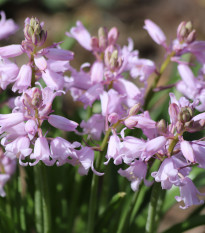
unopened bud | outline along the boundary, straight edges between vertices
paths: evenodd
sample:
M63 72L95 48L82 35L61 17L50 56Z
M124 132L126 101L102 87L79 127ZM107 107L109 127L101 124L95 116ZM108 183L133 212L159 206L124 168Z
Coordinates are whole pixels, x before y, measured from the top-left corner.
M118 123L117 122L119 119L119 115L116 113L111 113L108 117L108 121L112 124Z
M179 106L177 104L173 103L171 105L170 103L169 110L169 114L171 119L173 123L176 123L178 119L178 115L180 111Z
M136 126L138 122L135 117L131 116L131 117L126 118L124 122L125 126L129 128L132 128Z
M191 43L196 40L196 30L192 30L194 31L191 31L191 34L190 32L186 39L187 44L188 43Z
M193 29L192 23L189 21L187 22L182 22L179 26L177 30L177 36L180 42L184 42L189 43L193 42L196 38L196 31L194 30Z
M112 68L113 68L117 67L118 63L118 51L116 50L115 49L111 55L110 62L111 69Z
M157 123L157 129L159 133L166 133L167 129L166 123L164 119L162 119L158 122Z
M176 125L176 129L178 133L182 132L182 131L184 128L184 126L182 122L181 121L177 121Z
M35 45L41 45L45 42L47 35L47 34L42 28L40 22L37 18L33 18L33 16L30 20L28 17L25 23L27 23L26 24L24 28L24 34L27 41L31 42Z
M36 87L33 93L33 95L32 102L31 102L33 106L37 107L37 108L41 105L42 101L42 92L37 88Z
M191 108L189 107L185 107L181 108L181 110L178 116L178 120L183 122L187 122L190 121L193 116L193 112Z
M100 27L98 31L99 45L99 46L101 49L105 49L108 45L108 33L106 28L102 27Z
M137 114L139 111L141 107L140 103L135 104L132 108L130 108L129 112L129 116L133 116Z

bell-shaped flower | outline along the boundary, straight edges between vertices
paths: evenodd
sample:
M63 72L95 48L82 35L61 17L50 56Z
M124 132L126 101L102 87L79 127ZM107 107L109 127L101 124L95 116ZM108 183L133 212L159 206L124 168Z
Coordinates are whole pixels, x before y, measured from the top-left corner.
M126 177L130 182L131 180L131 187L134 192L137 191L142 180L144 180L145 185L149 186L150 185L153 183L145 179L147 171L147 166L143 161L137 160L136 160L126 169L125 170L119 169L118 172L120 175Z
M178 158L174 156L170 157L172 158L166 158L162 163L158 171L156 172L152 172L152 177L154 177L156 182L161 182L161 185L162 189L171 189L172 185L180 185L181 183L181 178L178 176L179 168L187 165L188 164L184 162ZM187 168L180 169L180 173L184 175L188 175L189 171L190 173L190 168L187 167Z
M50 115L48 118L48 122L53 126L56 128L66 131L75 131L75 130L78 125L79 124L66 118L61 116L55 115Z
M120 152L122 145L120 141L120 139L114 131L112 137L111 135L108 143L108 147L106 157L109 160L105 163L107 164L111 158L112 159L114 160L114 164L117 165L122 163L122 158Z
M90 168L92 169L92 170L95 174L100 176L104 174L104 173L97 172L94 168L94 164L93 166L94 160L94 151L89 147L83 147L83 148L77 151L76 152L76 156L70 156L69 163L73 165L74 166L79 165L78 171L80 175L87 175Z
M48 87L52 89L53 90L62 90L64 85L64 79L63 75L57 73L51 70L47 69L45 69L42 73L42 77L47 86Z
M36 139L34 147L34 152L30 155L30 159L35 159L35 161L33 162L29 162L29 165L32 166L36 165L40 160L44 162L47 165L53 165L53 164L55 161L50 160L50 151L47 139L44 137L40 137Z
M195 158L193 149L191 143L185 140L182 140L180 143L180 148L183 155L187 160L188 161L193 163L194 161L195 163Z
M57 48L47 48L43 49L42 54L46 56L49 60L50 59L58 61L69 61L73 59L74 55L74 53L68 50L64 50L59 47Z
M184 202L184 206L181 206L180 204L180 208L185 209L193 205L199 205L204 203L204 201L199 199L197 196L197 195L201 195L205 196L205 193L200 193L195 186L190 178L186 177L183 179L183 183L180 187L180 196L175 196L176 201L178 202L182 201Z
M93 84L96 83L98 83L102 81L103 79L103 73L104 75L103 71L104 71L103 63L98 61L95 61L91 68L91 72L90 79Z
M167 141L167 138L163 136L158 136L160 137L157 137L146 142L143 153L142 153L141 157L144 161L144 159L147 161L155 154L159 151L164 149L164 147Z
M19 113L21 112L17 113L3 114L0 114L0 126L1 126L0 130L0 134L2 133L11 127L16 125L24 121L25 117L24 117L23 113Z
M12 88L12 91L15 92L16 92L18 89L19 93L21 93L27 89L27 88L31 86L32 70L30 66L31 65L23 65L20 70L15 82Z
M38 130L38 126L35 120L29 119L31 120L28 120L25 124L25 130L28 134L29 139L32 140L36 134Z
M205 169L205 143L204 141L192 141L192 144L191 144L193 151L194 157L197 164L198 162L198 167L203 168Z
M50 146L51 154L51 158L56 161L57 166L60 166L66 163L69 163L69 157L77 157L76 151L75 148L77 148L81 146L81 144L77 142L75 142L72 144L66 140L60 137L57 137L51 141Z
M18 66L14 63L8 60L9 59L2 59L4 58L0 59L0 75L1 77L0 82L0 86L3 90L11 83L15 81L18 74L19 70Z
M12 44L14 45L3 46L5 47L0 47L0 56L3 58L9 58L19 56L22 54L23 54L23 50L21 45L17 44Z

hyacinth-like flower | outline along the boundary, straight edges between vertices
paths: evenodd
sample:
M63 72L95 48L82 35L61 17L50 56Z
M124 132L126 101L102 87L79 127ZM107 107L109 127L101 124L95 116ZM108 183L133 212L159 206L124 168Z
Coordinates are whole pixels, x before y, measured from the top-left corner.
M130 110L128 115L123 122L129 128L140 128L148 139L141 139L130 136L125 136L126 128L122 130L121 137L113 130L113 134L109 140L107 154L106 156L107 160L106 164L112 159L117 166L124 163L128 166L125 170L120 169L119 174L127 178L131 183L131 188L136 192L141 181L144 180L145 185L150 185L150 182L145 180L147 169L148 162L154 159L158 159L161 161L161 165L158 171L152 172L152 176L156 182L160 182L163 189L171 189L173 185L180 188L181 197L176 197L177 201L184 201L185 206L180 208L186 208L191 205L195 205L203 203L201 202L196 195L204 195L197 191L194 185L188 177L191 171L191 166L196 166L204 168L205 164L204 156L205 146L204 141L198 140L188 141L183 138L183 133L187 131L190 132L203 130L205 127L205 114L203 113L194 116L194 109L197 108L198 101L191 103L184 96L177 100L173 93L170 93L170 97L171 101L169 106L170 124L168 124L163 120L156 122L151 119L147 111L146 112L135 115L139 110L139 106L135 106Z
M102 111L101 113L104 119L106 129L108 126L108 119L110 114L117 114L121 118L127 115L127 111L134 105L138 103L143 104L145 91L145 87L147 86L147 79L151 73L155 72L155 66L153 62L149 60L138 58L138 51L133 50L133 42L129 37L128 42L128 46L121 47L117 42L119 34L117 28L113 27L109 31L105 28L99 28L97 37L92 37L90 34L80 21L78 21L75 27L71 28L70 32L65 35L75 38L80 44L83 47L87 50L91 51L95 57L95 62L91 65L87 64L83 64L79 72L75 69L71 67L71 77L66 79L66 89L71 91L72 97L76 100L83 102L85 108L88 106L92 106L95 101L99 100L101 101ZM131 77L135 78L139 77L144 86L140 88L132 82L124 78L123 74L126 72L130 73ZM99 135L94 135L92 130L91 136L95 138L99 138ZM88 67L91 69L87 72L84 72L84 67ZM83 132L91 132L91 128Z
M44 23L42 23L36 18L27 18L25 21L24 32L25 40L20 44L11 45L0 47L0 55L2 59L2 65L5 65L1 72L3 73L4 77L0 82L2 89L6 88L9 83L14 83L12 90L21 93L37 81L42 78L48 87L54 90L62 90L64 87L64 78L63 73L69 69L69 61L73 59L74 54L70 51L61 49L58 44L54 44L51 46L46 48L44 46L47 36L47 32L43 28ZM21 55L26 54L29 60L27 64L25 64L19 69L17 69L16 65L8 60L6 59L16 57Z
M196 38L196 30L192 28L194 27L190 21L186 22L185 21L180 23L177 30L177 37L176 39L172 41L171 45L167 45L167 40L165 35L161 28L152 21L148 19L146 21L145 19L145 24L144 29L146 29L149 34L154 41L158 44L163 46L166 50L168 54L172 54L172 60L181 63L180 59L181 55L185 54L186 53L190 53L194 55L200 63L204 64L205 58L204 54L205 42L203 41L197 41Z

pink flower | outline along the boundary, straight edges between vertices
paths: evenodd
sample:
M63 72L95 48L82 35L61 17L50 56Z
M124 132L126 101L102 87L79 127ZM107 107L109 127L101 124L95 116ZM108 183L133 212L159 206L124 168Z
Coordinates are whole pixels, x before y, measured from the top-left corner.
M204 201L199 199L197 196L198 195L205 195L205 193L200 193L195 186L190 178L186 177L183 179L183 183L180 187L180 196L176 196L175 198L177 201L178 202L183 201L185 205L183 206L180 205L180 208L185 209L193 205L199 205L204 203Z
M76 23L76 27L72 27L69 34L69 32L66 33L67 36L72 37L77 40L79 44L83 47L88 50L92 50L91 39L90 33L87 30L80 21L77 21Z
M0 40L2 40L2 39L6 38L12 34L14 34L19 28L17 24L15 24L15 22L11 19L7 19L6 21L6 16L4 12L2 10L0 13L1 17L0 26L1 30L0 31Z
M162 45L165 47L166 37L165 35L159 26L157 25L152 21L148 19L144 21L146 22L145 23L144 30L145 28L151 37L157 44Z
M133 191L137 191L142 180L144 180L145 184L148 186L152 184L152 182L150 182L145 179L147 171L147 165L142 161L138 160L138 161L133 162L128 168L124 170L120 169L119 168L118 173L122 176L126 177L130 182L131 180L131 187Z
M66 118L61 116L55 115L50 115L48 118L48 122L53 126L56 128L66 131L75 131L75 130L78 125L79 124Z
M31 86L32 70L30 66L31 65L23 65L20 70L18 75L16 79L17 79L12 88L12 91L16 92L18 89L20 94L21 93L27 89L27 88Z

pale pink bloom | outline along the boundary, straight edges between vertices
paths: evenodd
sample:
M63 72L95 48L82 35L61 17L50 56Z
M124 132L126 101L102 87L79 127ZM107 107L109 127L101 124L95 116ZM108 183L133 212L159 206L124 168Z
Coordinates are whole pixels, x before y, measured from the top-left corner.
M87 134L91 136L94 140L100 140L101 138L101 136L105 129L105 118L100 114L95 114L91 116L87 122L83 121L81 122L80 127L83 128L83 134Z
M40 137L36 139L34 147L34 152L30 155L30 159L35 159L35 161L33 162L29 162L29 165L32 166L36 165L41 159L46 165L53 165L53 161L50 160L50 151L47 139L44 137Z
M1 29L0 34L0 40L1 40L8 37L9 36L15 33L19 28L17 24L15 24L15 22L11 19L7 19L6 21L6 16L4 12L2 10L0 13L1 17L0 26Z
M42 73L42 77L47 86L48 87L52 89L53 90L62 90L64 85L64 79L63 75L61 75L51 70L47 69L45 69Z
M200 193L195 186L190 178L186 177L183 179L183 183L180 187L180 196L175 196L176 201L178 202L183 201L185 205L183 206L180 205L180 208L185 209L193 205L199 205L204 203L204 201L199 199L197 196L198 195L205 195L205 193Z
M32 140L36 134L38 130L38 126L35 120L29 119L31 120L28 120L25 124L25 130L28 134L29 139Z
M5 146L5 155L11 158L11 159L18 158L19 158L19 163L22 165L26 165L29 163L25 163L21 161L21 158L23 158L23 159L29 155L30 153L31 155L32 149L28 147L30 147L30 139L29 141L28 137L23 136L19 137L12 142L9 143L3 146Z
M16 92L18 89L19 93L21 93L27 89L27 88L31 86L32 73L32 69L31 69L30 65L23 65L20 70L15 82L12 88L12 91L15 92Z
M61 116L55 115L50 115L48 118L48 122L53 126L56 128L66 131L75 131L75 130L78 125L79 124L66 118Z
M69 163L73 165L74 166L79 165L78 171L80 175L87 175L90 168L92 169L92 170L95 174L100 176L104 174L105 173L100 173L95 170L93 165L94 161L94 151L89 147L83 147L83 148L77 151L75 156L71 155L69 161Z
M90 79L93 84L101 82L103 79L103 72L104 70L103 63L98 61L95 61L91 68L91 72Z
M130 182L131 180L131 187L134 192L137 191L142 180L144 180L145 185L149 186L150 185L153 183L147 180L146 180L147 166L143 161L137 160L136 160L126 169L125 170L119 169L118 172L120 175L126 177Z
M192 144L191 145L193 150L194 156L196 163L198 163L198 167L204 168L205 170L205 141L192 141Z
M114 112L115 113L111 113L108 117L108 122L110 122L112 124L118 123L117 122L120 118L118 114Z
M59 61L48 59L47 61L47 65L48 69L49 69L55 72L60 73L67 71L70 67L69 61L60 61L59 59Z
M120 139L117 135L116 133L113 133L112 137L111 135L108 143L108 147L106 157L109 160L105 163L108 163L110 159L113 159L114 160L114 164L117 165L122 163L122 158L120 152L122 145L120 141Z
M157 25L152 21L148 19L144 21L146 22L145 23L144 30L145 28L151 37L157 44L165 46L166 38L165 34L163 32L159 26Z
M178 168L183 167L187 165L188 164L184 162L178 158L174 156L170 157L172 158L166 158L162 163L158 171L156 172L152 172L152 177L154 177L156 182L161 182L161 185L162 189L171 189L171 188L173 184L179 186L177 185L181 185L181 179L178 174L180 172L183 176L188 175L191 169L188 167L181 169Z
M76 27L72 27L69 34L69 32L66 32L66 35L70 37L72 37L77 40L79 44L83 47L88 50L92 50L91 40L92 42L90 34L80 21L77 21L76 23Z
M195 158L193 150L191 145L190 142L186 141L187 140L182 140L180 143L180 147L183 155L188 161L193 163L194 161L195 163Z
M147 161L155 154L159 151L164 149L164 147L167 141L167 138L163 136L158 136L160 137L157 137L146 142L143 153L142 153L141 157L144 161L144 159Z
M19 44L12 44L14 45L3 46L5 47L0 47L0 56L4 58L9 58L19 56L22 54L23 54L22 46Z
M75 148L77 148L81 146L81 144L77 142L75 142L72 144L66 140L60 137L57 137L51 141L50 146L51 154L51 158L56 161L57 160L56 164L58 165L56 166L60 166L66 163L69 163L69 157L77 157Z
M64 50L59 47L57 48L46 48L39 52L40 55L41 53L49 59L63 61L68 61L73 59L74 55L74 53L68 50Z
M128 136L123 138L123 142L121 143L120 154L123 160L126 164L129 164L135 160L135 159L140 158L141 155L144 150L146 144L145 141L131 136Z
M25 117L24 117L23 113L11 113L9 114L0 114L0 124L1 128L0 129L0 133L2 133L11 127L16 125L24 121Z
M8 60L9 59L2 59L4 58L0 59L0 77L1 75L0 82L0 86L2 89L6 89L7 86L11 83L15 81L18 74L19 70L18 66L14 63Z
M47 67L47 61L44 56L40 55L36 55L34 58L35 65L37 66L40 71L44 71Z

